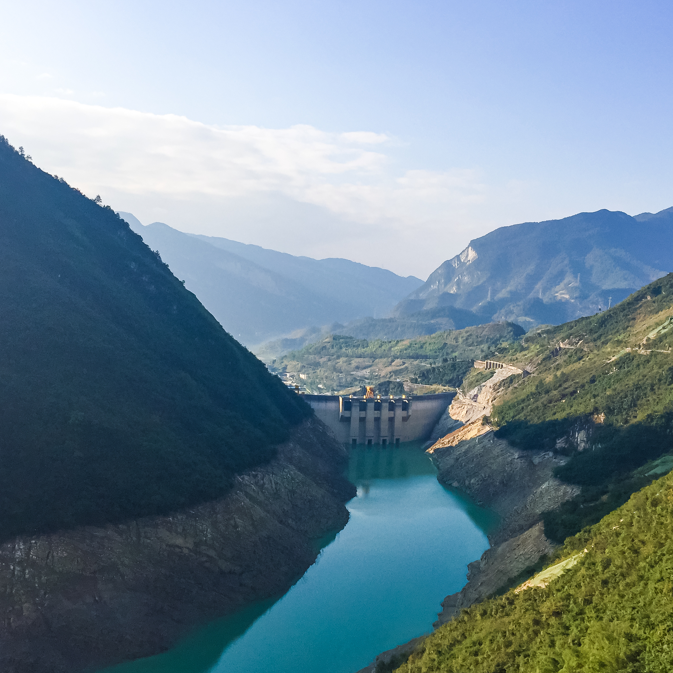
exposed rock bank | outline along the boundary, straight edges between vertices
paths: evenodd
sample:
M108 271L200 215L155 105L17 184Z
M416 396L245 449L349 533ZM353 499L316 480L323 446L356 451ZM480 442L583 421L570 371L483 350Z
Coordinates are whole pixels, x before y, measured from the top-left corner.
M578 488L561 482L553 476L553 469L567 459L551 452L534 452L518 450L502 439L498 439L486 418L497 398L499 383L509 376L522 373L519 369L508 367L497 371L491 379L466 394L458 393L442 420L445 427L454 429L434 443L428 450L438 470L439 481L468 495L476 502L499 515L499 523L488 535L491 546L480 559L468 565L468 582L461 591L445 598L435 628L449 621L463 609L486 598L553 550L554 544L545 537L541 514L554 509L580 492ZM417 639L389 652L409 654L419 643ZM577 428L567 441L579 442L581 432L588 433L585 428ZM382 653L365 671L374 671L377 661L386 662L388 653Z
M468 565L468 581L465 587L459 592L446 597L442 603L442 610L435 625L436 628L449 621L462 610L492 594L502 587L506 580L517 575L535 563L540 557L551 552L554 547L545 536L542 522L538 523L523 533L489 549L482 555L481 559Z
M492 547L468 567L468 582L461 591L445 598L436 626L443 624L465 608L489 596L553 549L553 544L545 537L541 516L543 512L555 509L579 492L579 488L561 482L553 476L554 468L565 462L566 458L547 452L534 452L518 450L505 441L496 437L493 429L486 421L482 409L487 406L489 413L496 396L496 390L494 385L485 391L473 391L458 402L458 410L450 413L473 419L462 427L436 442L429 450L437 468L439 482L465 492L479 504L490 509L500 516L499 524L488 534Z
M501 517L499 525L488 535L492 544L498 544L523 532L538 522L542 512L558 507L561 503L577 494L578 488L564 483L553 477L553 469L567 459L548 452L530 452L516 449L503 440L496 437L492 428L477 421L474 425L461 427L454 435L466 434L471 428L480 430L476 436L452 443L452 436L443 439L430 449L432 458L438 470L438 479L442 484L464 491L479 504L492 510Z
M409 658L416 648L426 637L422 636L377 655L374 661L364 668L359 670L357 673L376 673L376 669L383 665L388 670L398 666Z
M163 651L196 625L231 612L252 601L270 597L284 591L316 559L315 539L345 525L349 516L343 503L354 495L354 489L340 473L347 454L318 420L310 420L294 430L291 440L280 446L277 458L268 465L238 477L235 488L225 498L165 517L150 517L102 528L87 527L34 538L23 537L0 545L0 669L5 673L74 673Z

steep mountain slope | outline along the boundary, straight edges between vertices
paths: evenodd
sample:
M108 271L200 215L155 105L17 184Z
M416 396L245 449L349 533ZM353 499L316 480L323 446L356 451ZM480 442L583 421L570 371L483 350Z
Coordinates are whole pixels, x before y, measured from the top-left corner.
M634 293L619 305L606 312L526 336L523 342L501 351L501 360L528 365L536 374L503 391L491 417L501 427L496 434L521 450L546 450L568 457L568 462L557 470L558 478L582 487L581 495L547 516L545 530L550 537L561 540L623 503L630 494L646 483L648 477L637 472L638 467L671 449L670 434L673 428L673 273Z
M288 438L290 428L311 416L307 407L265 370L264 366L229 336L120 218L25 161L4 142L0 143L0 304L3 316L0 343L4 356L0 364L0 421L5 429L0 474L0 536L160 512L221 495L230 487L234 474L269 461L275 455L271 446Z
M422 281L413 277L403 278L383 269L374 268L341 259L316 260L278 252L221 238L188 235L161 223L143 226L129 213L120 213L151 248L158 250L171 269L197 296L226 329L245 344L255 345L301 328L345 321L369 315L384 315L406 294L420 285Z
M491 387L496 399L489 418L480 418L440 439L431 449L441 483L461 489L502 516L498 526L488 534L492 547L468 569L468 584L458 593L445 598L436 631L399 670L404 672L433 671L487 672L500 671L668 671L672 605L666 578L673 560L669 539L673 530L672 477L651 483L673 468L671 437L673 430L673 273L645 287L608 311L556 327L541 329L498 349L497 361L527 369L529 376L506 376ZM402 662L398 658L381 670L392 670ZM503 598L483 600L512 588ZM560 551L553 542L566 544Z
M507 319L528 328L538 324L557 324L596 312L620 301L637 289L673 270L673 208L655 215L644 214L635 218L619 212L602 211L580 214L561 220L521 224L500 228L474 241L459 255L443 263L424 284L396 307L394 314L401 317L424 310L445 306L453 306L474 311L486 319Z
M599 523L568 540L546 570L529 583L491 600L473 606L425 640L419 651L397 670L401 673L486 673L518 671L542 671L552 673L571 671L604 671L610 673L663 673L673 669L673 602L671 582L673 567L673 477L669 475L653 483Z
M102 207L34 166L0 137L0 421L4 436L0 450L0 643L0 669L6 673L75 672L163 650L197 623L282 591L316 559L315 539L346 524L348 516L344 503L354 492L341 473L345 454L300 397L291 392L217 322L147 246L109 207Z

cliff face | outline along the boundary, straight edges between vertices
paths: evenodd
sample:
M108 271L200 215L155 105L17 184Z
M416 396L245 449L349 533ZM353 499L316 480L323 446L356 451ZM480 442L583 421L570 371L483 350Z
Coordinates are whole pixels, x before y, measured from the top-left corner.
M233 490L224 498L167 516L142 518L119 525L80 528L38 537L21 537L0 545L0 669L5 673L71 673L153 654L170 647L184 632L209 619L230 613L248 602L270 597L287 589L292 581L302 574L317 557L313 541L330 530L342 528L349 518L344 503L355 491L340 473L347 454L319 422L313 418L293 430L292 438L280 446L275 461L238 476Z

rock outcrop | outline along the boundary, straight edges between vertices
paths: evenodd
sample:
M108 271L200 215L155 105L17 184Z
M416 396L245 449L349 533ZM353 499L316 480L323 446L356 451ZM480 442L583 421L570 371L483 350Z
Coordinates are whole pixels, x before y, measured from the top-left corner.
M492 431L492 428L484 421L484 417L480 417L464 425L454 422L459 427L452 429L451 432L436 440L427 451L431 454L442 448L457 446L460 442L479 437Z
M280 594L314 562L316 555L315 539L346 524L348 517L344 502L355 494L353 488L340 473L347 454L321 424L313 418L294 430L291 440L280 446L274 462L239 476L235 487L225 498L167 516L145 518L118 525L79 528L34 538L24 537L0 544L0 669L5 673L72 673L157 653L170 647L181 636L201 622L233 612L246 603Z
M566 458L547 452L532 452L515 449L504 440L496 437L493 428L476 421L457 430L453 435L464 435L473 430L474 438L452 442L452 434L441 440L429 450L437 469L440 482L466 493L479 504L492 510L500 516L500 523L489 536L491 544L498 544L523 532L538 522L542 512L558 507L561 503L577 494L578 489L560 481L553 476L553 469L564 462Z
M409 658L416 648L425 639L425 635L413 639L408 642L386 651L376 656L373 662L356 673L377 673L377 669L380 671L382 667L389 671L398 666Z
M466 424L484 416L489 416L496 397L497 387L503 380L513 375L522 374L522 370L515 367L505 365L503 368L495 370L495 374L489 379L465 394L459 390L449 409L449 416L457 421Z
M554 546L545 536L541 516L543 512L555 509L579 492L579 488L561 482L552 475L555 467L567 459L551 452L534 452L518 450L505 441L496 437L494 429L486 420L496 396L495 384L513 373L501 368L486 384L455 400L449 409L450 416L467 420L467 424L438 440L428 451L437 467L439 482L466 493L479 504L492 510L501 517L498 525L489 533L490 549L468 567L468 582L461 591L444 599L436 627L450 620L463 609L487 597L552 550Z
M436 628L458 615L460 611L496 592L508 578L514 577L535 563L544 555L553 551L554 545L545 537L543 525L540 521L525 532L487 550L480 559L468 565L468 582L461 591L446 597L441 603L442 609L435 624Z

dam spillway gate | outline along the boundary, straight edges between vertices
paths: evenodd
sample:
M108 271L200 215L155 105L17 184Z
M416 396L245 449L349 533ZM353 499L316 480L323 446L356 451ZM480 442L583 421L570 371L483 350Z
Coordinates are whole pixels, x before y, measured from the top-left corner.
M379 445L396 444L427 439L438 421L452 400L454 392L414 397L366 397L306 394L302 396L313 409L317 417L331 429L342 443L352 444Z

